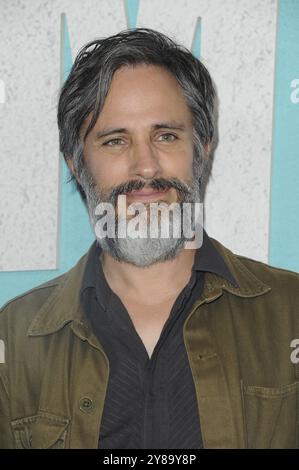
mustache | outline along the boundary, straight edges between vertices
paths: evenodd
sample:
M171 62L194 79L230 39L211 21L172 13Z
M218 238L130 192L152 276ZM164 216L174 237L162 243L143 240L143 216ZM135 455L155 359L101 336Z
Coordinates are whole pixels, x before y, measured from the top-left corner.
M164 178L156 178L148 182L140 180L133 180L128 182L122 183L112 189L108 196L107 200L115 205L119 195L124 194L126 195L135 190L139 191L145 187L150 188L156 190L164 190L172 188L176 189L176 190L182 198L184 198L191 194L191 187L186 183L174 177L168 179Z

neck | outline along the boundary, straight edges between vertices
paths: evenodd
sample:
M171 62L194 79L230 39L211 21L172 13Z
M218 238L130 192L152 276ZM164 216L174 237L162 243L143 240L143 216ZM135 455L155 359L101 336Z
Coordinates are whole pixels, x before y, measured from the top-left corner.
M138 267L128 263L120 262L115 259L108 253L103 251L100 258L104 274L111 289L115 292L126 297L134 298L138 297L153 299L166 299L176 295L189 281L194 260L196 250L186 249L182 249L180 253L172 260L168 260L164 262L158 262L148 267Z

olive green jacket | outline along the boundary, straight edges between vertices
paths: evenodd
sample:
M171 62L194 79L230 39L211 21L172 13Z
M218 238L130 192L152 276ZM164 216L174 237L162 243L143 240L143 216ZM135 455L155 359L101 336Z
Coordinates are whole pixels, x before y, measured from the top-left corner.
M299 366L291 361L291 341L299 337L299 275L285 270L270 267L262 263L234 254L218 242L212 239L239 285L235 287L223 278L207 272L204 291L192 307L183 327L184 340L195 384L204 448L299 448ZM0 315L1 362L0 367L0 448L97 448L102 415L109 374L109 362L101 345L88 326L79 304L79 291L87 257L86 253L69 272L11 300L2 309Z

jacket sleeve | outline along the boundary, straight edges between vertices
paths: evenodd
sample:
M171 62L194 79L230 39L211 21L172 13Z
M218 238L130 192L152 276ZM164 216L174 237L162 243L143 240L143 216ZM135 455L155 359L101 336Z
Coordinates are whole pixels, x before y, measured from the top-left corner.
M14 442L11 428L10 417L10 406L8 393L5 376L3 372L4 365L0 364L0 449L10 449L14 448Z

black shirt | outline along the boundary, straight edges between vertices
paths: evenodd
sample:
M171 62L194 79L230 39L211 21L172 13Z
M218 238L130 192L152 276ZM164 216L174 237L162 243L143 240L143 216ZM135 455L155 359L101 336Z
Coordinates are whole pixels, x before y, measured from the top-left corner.
M99 340L109 360L110 372L99 436L99 449L197 449L203 447L200 429L200 421L194 383L183 339L183 325L194 303L202 293L205 271L213 272L227 279L236 285L235 280L221 256L204 230L203 244L196 252L190 280L178 296L164 325L160 336L150 359L144 345L126 309L119 298L110 288L105 278L99 258L102 250L96 240L92 245L87 262L80 293L81 304L95 334Z

